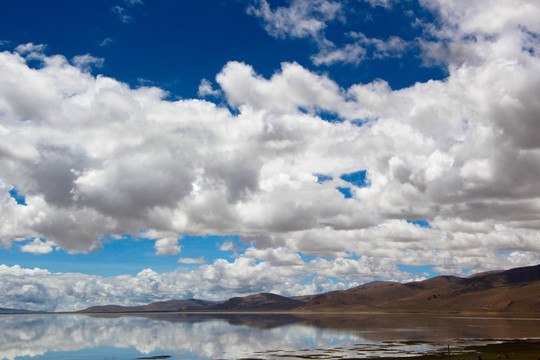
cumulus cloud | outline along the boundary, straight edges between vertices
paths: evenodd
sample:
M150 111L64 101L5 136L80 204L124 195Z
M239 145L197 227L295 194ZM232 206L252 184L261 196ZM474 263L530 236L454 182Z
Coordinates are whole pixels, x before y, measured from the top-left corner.
M196 98L169 102L164 91L153 87L132 88L116 80L84 71L61 55L45 56L43 47L30 44L0 54L0 209L4 220L0 224L0 244L8 249L13 242L40 237L34 249L55 247L74 252L89 252L100 248L103 235L155 233L157 253L178 255L180 235L235 234L252 247L232 262L222 260L199 266L197 276L212 285L197 295L273 290L285 292L282 279L290 279L290 288L301 293L350 285L374 277L409 279L411 275L398 272L395 263L413 266L431 264L438 270L455 274L539 263L540 173L540 106L535 96L540 92L539 22L540 5L522 2L528 13L506 1L469 3L421 1L438 16L437 26L424 25L431 39L422 41L424 60L444 64L449 74L445 80L420 83L394 91L382 80L343 88L329 77L309 70L296 63L284 63L270 78L264 78L249 64L229 61L215 79L233 112L226 107ZM336 265L338 283L331 282L325 261L303 261L302 255L342 259ZM376 51L399 54L402 41L379 43L356 34ZM369 186L344 181L343 174L369 173ZM338 10L322 10L325 1L317 2L315 12L328 21L338 16ZM298 284L301 274L324 274L313 287ZM167 275L144 273L147 284L168 284ZM24 288L29 300L44 293L37 283ZM27 202L19 205L9 192L15 185ZM165 289L164 298L194 295ZM27 62L38 53L42 65L31 67ZM334 113L341 121L324 121L323 113ZM426 220L432 227L420 227L406 220ZM351 197L346 199L337 188L348 187ZM144 291L137 301L156 299ZM265 12L265 1L250 10ZM297 0L290 8L308 6ZM238 250L224 243L222 250Z
M511 267L539 261L538 255L529 252L511 251L503 254L495 251L458 249L454 251L430 249L397 250L383 247L391 245L393 240L383 239L380 247L365 252L365 256L344 258L322 258L304 259L292 250L280 248L262 250L252 246L233 260L218 259L206 265L203 258L180 258L179 263L197 265L194 269L162 273L147 268L134 276L125 275L106 277L75 273L53 273L39 268L29 269L13 266L0 265L0 300L5 307L52 311L73 311L96 305L116 304L129 306L173 299L199 298L213 300L224 300L234 296L240 296L263 292L271 292L287 296L307 295L353 287L373 279L373 273L383 278L399 281L408 281L412 278L419 278L426 273L412 273L399 270L391 253L402 258L402 263L410 266L425 265L436 259L438 264L432 270L447 274L466 275L465 269L474 268L478 271L498 268L503 263Z
M45 254L52 252L54 249L55 244L53 242L49 241L42 241L41 239L35 238L34 238L32 242L24 245L21 247L21 251L24 252L36 254L36 255Z
M213 89L212 84L210 81L206 79L202 79L200 84L198 88L198 96L202 97L211 96L216 96L220 95L220 91L219 90Z
M8 199L12 183L26 196L27 207L10 200L5 205L16 218L15 225L4 226L3 245L29 237L43 237L70 251L84 252L99 248L102 234L139 234L142 228L173 234L237 233L270 248L288 245L293 233L323 230L329 240L332 230L374 229L386 220L426 219L446 224L467 221L482 229L498 221L515 228L534 226L537 168L536 103L530 95L538 92L537 61L530 55L527 64L504 59L456 68L445 81L433 81L393 92L383 81L343 89L326 76L312 73L298 64L284 63L281 70L266 80L247 64L230 62L216 78L230 105L240 108L239 116L208 102L198 100L166 101L160 89L144 87L134 90L110 78L89 75L60 56L44 57L42 69L29 69L23 56L5 51L2 55L2 127L4 196ZM368 238L344 243L304 239L293 244L305 253L342 254ZM357 186L343 180L342 175L366 170L370 175L370 186ZM160 254L178 253L177 243L161 239L155 247ZM319 110L336 112L345 121L331 124L317 115ZM355 118L378 118L366 126L356 126ZM345 199L336 189L349 186L352 199ZM454 232L439 228L441 239ZM325 174L330 180L320 183L316 174ZM529 208L527 214L507 210ZM10 145L14 141L24 146L15 147Z
M318 277L308 282L306 278L313 275L313 271L324 269L327 274L331 273L332 261L327 261L321 264L317 262L309 263L298 261L295 267L282 266L268 262L259 262L250 257L241 256L230 262L220 258L209 264L201 264L204 259L195 259L183 261L184 263L201 265L194 269L165 273L157 273L150 269L146 269L134 276L125 275L113 277L103 277L74 273L54 273L41 269L26 269L16 266L0 265L0 300L5 307L52 311L77 310L94 305L116 304L123 305L138 305L156 301L175 299L200 298L214 300L225 300L233 296L264 292L273 292L285 295L306 295L318 292L345 288L348 285L342 282L335 283L324 277Z
M326 76L312 73L296 63L283 63L280 72L275 74L268 80L257 75L252 67L246 64L237 62L229 62L215 78L223 90L229 103L234 106L247 105L252 109L261 110L277 110L292 113L297 113L299 108L315 110L320 108L330 110L337 111L345 102L342 92L338 85Z
M522 59L534 54L538 47L538 34L540 30L538 23L535 19L540 14L540 4L523 0L515 2L506 0L488 1L478 1L473 4L463 1L454 2L431 0L423 0L419 3L436 13L439 20L438 25L428 24L424 27L433 37L435 41L424 41L424 56L427 61L431 61L458 66L465 62L478 65L491 59L510 58Z
M244 256L250 258L262 260L268 262L273 265L283 265L288 266L301 265L303 262L299 254L295 253L292 253L288 250L284 248L276 248L266 249L262 250L251 247L245 251Z
M25 44L22 44L18 45L15 49L16 52L23 55L27 55L33 53L40 53L44 51L46 47L46 45L42 44L38 44L29 43Z
M181 247L178 243L178 239L174 237L165 237L167 238L163 238L156 240L155 244L156 254L159 255L175 255L181 252Z
M219 249L222 251L240 251L241 249L238 245L237 243L230 241L226 241L221 245Z

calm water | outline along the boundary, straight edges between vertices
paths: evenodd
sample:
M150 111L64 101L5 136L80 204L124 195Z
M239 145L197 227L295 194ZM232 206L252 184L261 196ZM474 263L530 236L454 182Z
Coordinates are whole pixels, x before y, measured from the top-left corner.
M501 339L540 338L540 319L514 318L487 318L413 314L327 315L268 315L263 314L241 315L179 314L164 314L132 315L119 316L111 315L0 315L0 359L132 359L168 356L172 359L227 359L250 358L273 359L301 358L307 355L321 358L340 357L408 356L428 353L445 349L449 343L452 349L472 343L484 343Z

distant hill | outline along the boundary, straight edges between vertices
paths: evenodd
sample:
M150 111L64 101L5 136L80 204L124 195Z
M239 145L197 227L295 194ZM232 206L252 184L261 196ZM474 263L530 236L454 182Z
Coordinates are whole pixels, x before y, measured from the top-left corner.
M502 271L490 272L478 274L465 278L450 276L441 276L422 281L402 284L395 282L373 282L346 290L319 294L297 310L316 311L368 311L372 310L389 311L457 311L530 312L540 312L540 265Z
M217 311L221 312L256 311L338 311L342 312L353 311L370 311L429 312L433 311L448 312L540 312L540 265L501 271L493 271L476 274L464 278L452 276L441 276L418 282L402 283L387 281L376 281L346 290L330 292L315 295L292 297L286 297L269 293L263 293L241 297L234 297L226 301L217 302L193 299L164 301L141 306L127 307L115 305L96 306L80 311L88 313L137 312L194 311Z
M93 306L78 312L91 313L133 312L156 312L177 311L181 311L187 308L192 309L196 309L218 304L219 302L195 299L190 299L188 300L175 300L156 302L150 304L137 306L127 306L113 305Z
M0 314L20 314L35 313L34 311L18 309L4 308L0 308Z
M305 302L282 296L270 293L261 293L259 294L251 295L243 297L234 297L222 303L205 307L204 310L215 311L257 311L266 310L264 311L273 310L291 310L305 304Z
M157 302L146 305L138 306L125 306L113 305L95 306L79 311L85 313L121 313L144 312L188 311L221 311L225 312L246 311L281 311L293 309L305 304L305 302L270 293L262 293L243 297L235 297L223 302L208 301L195 299L185 300L174 300L161 302Z

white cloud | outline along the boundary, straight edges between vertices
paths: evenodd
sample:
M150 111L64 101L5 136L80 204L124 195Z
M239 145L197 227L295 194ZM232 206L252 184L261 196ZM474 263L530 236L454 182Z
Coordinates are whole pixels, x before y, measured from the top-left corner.
M84 71L88 71L93 67L100 68L103 66L104 60L105 59L101 58L94 57L88 54L84 55L75 56L72 60L73 64L80 69Z
M360 33L354 33L353 37L358 39L360 43L373 48L372 53L373 58L378 59L392 57L400 57L403 53L407 51L410 46L406 41L401 38L396 36L392 36L385 40L378 39L374 38L367 38L364 34Z
M463 67L444 82L433 82L394 92L381 83L353 86L347 93L354 101L344 99L344 91L326 77L313 74L296 64L284 64L282 72L268 80L259 78L248 65L232 63L225 67L218 80L232 104L244 106L241 116L234 117L208 103L193 101L172 103L162 102L156 89L130 90L113 80L99 77L94 79L62 64L69 74L55 73L56 63L49 59L40 81L46 81L49 72L61 80L70 74L78 74L80 83L64 81L56 86L82 87L92 85L97 89L69 98L68 107L80 108L97 101L84 113L115 114L114 126L125 127L122 139L109 133L108 126L87 128L84 138L72 137L76 153L66 143L64 149L56 150L67 139L59 117L50 118L58 123L41 123L55 147L39 148L26 128L27 157L40 160L44 166L32 167L33 178L16 177L18 172L4 174L28 193L29 207L13 206L17 211L39 211L48 221L32 221L23 226L24 235L51 237L57 244L71 251L88 251L99 247L100 234L106 231L117 233L140 231L139 219L150 228L179 233L212 227L220 233L239 226L232 209L241 214L245 228L281 232L281 242L287 243L287 231L317 227L317 222L332 227L371 227L376 219L365 218L368 212L384 217L432 218L434 206L441 206L438 214L451 219L455 210L464 211L468 203L454 210L443 204L449 197L466 198L461 192L484 192L504 180L498 188L519 180L522 185L514 191L535 193L534 173L524 178L500 177L491 169L510 148L495 148L496 139L489 127L497 124L485 123L476 105L457 111L457 104L471 101L464 88L481 93L493 87L474 81L475 72ZM212 133L213 145L241 153L250 148L251 159L215 156L216 152L204 153L204 147L190 147L188 136L181 145L171 137L170 122L167 118L181 112L196 117L202 127L193 132L196 139ZM341 185L338 175L368 167L373 175L372 187L355 190L355 195L365 204L363 209L342 198L334 188ZM298 111L298 107L338 111L346 118L358 113L381 118L368 129L347 124L330 124ZM43 95L43 108L11 107L8 113L45 114L51 112L60 92L47 91L33 96L35 105ZM397 152L385 163L369 148L376 143ZM150 128L141 133L132 129L145 129L149 108L164 129ZM515 75L519 67L501 64L492 69L493 73ZM313 180L313 173L331 174L336 180L320 184ZM315 245L305 240L297 250L310 253ZM339 253L347 249L348 245L337 242L328 250ZM169 156L181 152L191 154L189 162ZM221 118L222 128L212 121L212 131L203 122ZM325 208L317 207L312 198L324 199ZM535 146L535 139L524 138L526 147ZM524 165L531 171L529 156L524 153ZM289 159L294 159L297 167L285 168ZM363 154L360 160L349 158L350 153ZM220 214L213 215L214 204L219 204ZM84 171L77 170L77 166L91 163ZM17 86L10 88L10 97L18 91ZM259 139L260 143L246 142L242 139ZM315 136L323 140L315 143L309 140ZM27 163L18 159L21 171ZM485 76L486 68L481 73L481 79L490 79ZM235 86L239 81L250 86ZM436 189L445 185L445 193ZM198 171L211 178L199 177ZM469 158L476 153L474 164ZM23 154L12 154L15 160ZM398 116L407 121L396 122ZM73 205L82 207L73 212ZM243 93L246 88L257 90ZM79 122L84 127L85 116ZM517 168L515 174L525 174ZM131 149L129 155L123 149Z
M167 238L163 238L156 240L155 244L156 254L159 255L175 255L181 252L181 247L178 243L178 239L175 237L165 237Z
M373 7L380 6L386 8L391 8L393 2L396 2L393 0L363 0L368 3Z
M111 8L112 12L116 14L122 22L126 24L131 23L135 20L130 11L135 5L144 5L144 2L141 0L122 0L123 6L119 5L116 5Z
M424 35L408 42L394 35L385 39L367 38L363 33L351 32L354 41L343 43L337 47L324 31L337 20L343 23L358 15L353 6L345 1L336 1L324 0L316 1L294 0L289 5L272 9L266 0L260 0L247 7L247 12L263 20L264 28L272 37L312 39L319 51L311 57L314 64L327 66L339 63L358 65L362 61L369 58L378 59L388 57L398 57L410 50L420 48L426 65L461 65L464 61L477 63L483 59L502 57L510 57L524 49L533 52L538 45L539 26L536 20L540 12L538 4L525 0L516 2L509 0L488 1L484 0L471 3L467 1L423 0L419 4L434 13L439 18L434 23L428 23L417 17L416 26L423 27ZM379 6L388 9L393 8L394 0L364 0L373 7Z
M346 16L357 16L359 12L344 1L319 0L315 1L297 0L292 1L288 7L278 7L273 11L266 0L260 0L249 6L246 12L263 20L265 30L273 37L284 38L306 38L312 40L320 50L310 58L316 66L324 65L329 66L337 63L352 64L357 65L367 58L379 59L389 57L399 57L413 46L397 36L391 36L386 39L367 38L363 33L353 32L347 35L354 41L337 46L326 36L325 29L332 23L338 21L342 23L348 22ZM373 7L381 6L390 10L393 0L365 0Z
M28 238L43 238L70 252L88 252L100 248L103 234L132 234L140 237L143 229L162 238L176 239L182 235L235 234L252 247L232 263L222 260L200 266L196 275L207 280L210 287L198 295L246 293L271 289L286 292L283 279L288 279L292 290L303 292L367 280L367 268L372 277L412 278L396 271L395 264L417 265L434 264L440 269L458 274L468 267L472 272L539 262L537 239L540 228L540 131L537 119L540 107L535 94L540 93L540 42L530 33L539 31L537 23L502 0L489 5L454 6L452 2L423 2L438 11L441 27L426 28L434 39L444 39L445 58L434 59L448 64L448 77L441 81L430 81L394 91L383 80L342 88L326 75L315 73L295 63L286 63L272 76L264 79L248 64L230 61L215 78L230 106L237 108L238 114L210 102L194 99L167 101L163 90L150 87L133 88L103 75L94 76L70 64L62 55L47 56L34 45L22 46L18 52L0 52L0 210L4 218L0 225L0 244L5 247ZM297 260L303 255L347 258L338 264L340 285L321 277L316 285L291 286L305 274L330 273L324 262L307 263ZM358 188L339 176L367 169L372 185ZM179 253L178 241L160 241L155 248L160 253ZM27 206L19 205L8 193L15 185L26 198ZM25 57L40 51L42 67L30 68ZM426 219L434 228L420 228L405 221ZM322 113L333 113L342 121L331 123L322 119ZM28 284L25 295L42 294L38 285ZM336 187L350 187L352 198L346 200ZM373 49L384 52L390 44L373 42ZM154 283L167 283L167 275L156 274ZM182 297L188 293L166 291L164 296ZM538 6L527 3L528 12L536 15ZM319 184L316 174L328 175L329 180ZM355 271L361 275L357 280L347 277ZM136 299L154 299L147 292Z
M446 224L457 220L479 224L468 228L485 228L484 222L501 221L513 226L532 226L533 205L524 217L505 210L537 195L535 162L538 143L532 114L538 112L533 97L537 63L520 64L501 59L483 66L464 66L452 71L446 81L434 81L393 92L383 81L344 89L324 75L315 74L296 64L283 63L282 70L267 80L257 75L249 65L231 62L216 78L230 104L241 108L238 117L208 102L196 100L169 102L161 99L164 93L155 88L132 89L112 79L100 76L94 77L71 66L61 57L44 57L43 69L28 69L23 58L15 54L2 53L2 91L4 162L2 177L5 183L17 185L27 197L28 206L6 203L17 222L3 225L3 245L29 237L42 237L69 251L84 252L99 248L102 234L138 233L142 228L177 236L183 234L238 233L274 247L295 247L295 251L306 253L343 254L356 244L307 240L293 243L293 232L330 229L323 237L334 238L332 230L374 228L388 219L435 219ZM351 185L339 179L340 174L369 169L372 186L352 189L353 199L344 199L335 187ZM331 124L315 115L321 110L337 113L342 119L377 118L368 126L357 126L347 121ZM158 253L175 253L177 244L161 241ZM328 174L333 180L318 184L314 174ZM504 203L494 197L499 193L506 197ZM13 153L13 140L22 145ZM19 120L30 118L33 126ZM33 86L19 86L21 80Z
M413 46L397 36L392 36L385 40L374 38L368 38L363 33L355 32L351 32L348 36L356 41L347 44L340 48L333 46L324 47L316 54L312 56L312 60L315 65L331 65L337 63L352 64L357 65L366 59L379 59L393 57L400 57Z
M203 264L193 270L158 274L150 269L145 269L135 276L126 275L106 278L76 273L53 273L39 269L24 269L18 266L9 267L5 265L0 265L0 300L5 307L39 310L78 310L89 306L102 304L137 305L157 301L175 299L200 298L215 300L225 300L233 296L272 291L288 295L308 294L318 289L332 290L345 287L343 283L336 285L323 277L304 285L299 284L305 275L302 271L310 270L313 265L307 264L293 268L282 266L274 266L264 262L259 263L247 257L240 257L231 262L220 259L211 264Z
M536 20L540 14L540 4L524 0L516 1L503 0L491 1L476 1L472 3L463 1L422 0L421 4L436 13L439 18L439 26L429 25L425 27L438 41L424 43L425 60L458 66L465 62L478 65L483 62L492 59L505 58L510 59L514 58L521 59L530 56L528 50L538 48L539 41L537 36L531 35L540 33L540 27Z
M180 258L178 259L178 263L187 264L205 264L206 262L206 261L203 256L198 258Z
M26 44L22 44L18 45L15 49L16 52L22 55L26 55L34 53L40 53L44 51L46 47L46 45L42 44L38 44L28 43Z
M116 5L112 7L112 12L116 14L122 22L126 24L134 21L134 18L130 15L128 15L126 10L124 7L117 5Z
M35 238L34 239L31 243L26 244L21 247L21 251L23 252L32 253L36 255L47 254L53 251L56 244L50 241L42 241L41 239Z
M75 273L54 273L41 269L26 269L16 266L0 265L0 300L5 307L53 311L77 310L96 305L116 304L129 306L173 299L199 298L213 300L224 300L234 296L240 296L263 292L271 292L288 296L307 295L353 287L372 280L375 273L379 278L407 281L414 277L421 277L424 273L410 273L399 270L395 263L398 257L402 264L412 266L431 264L436 260L435 272L465 276L464 269L475 269L481 271L522 266L540 261L538 253L519 251L501 253L497 251L468 249L460 245L454 250L419 249L397 250L391 246L396 242L390 233L388 238L378 237L377 246L365 244L364 250L356 249L367 254L357 258L346 258L302 260L299 255L283 248L266 249L262 250L252 247L232 261L218 259L206 265L203 258L180 258L180 263L200 265L191 270L179 270L174 272L158 273L148 268L133 276L102 277ZM535 240L534 234L530 234L528 248ZM464 244L474 244L474 240L467 238ZM485 240L492 242L500 237L496 236ZM352 242L352 236L344 240ZM370 237L378 234L365 234ZM419 235L417 243L422 241Z
M357 43L346 44L342 49L325 48L315 55L312 56L312 60L315 65L331 65L337 63L348 63L352 64L357 65L365 59L367 51L363 46Z
M198 89L198 96L202 97L211 96L218 96L222 93L218 90L213 89L212 84L210 81L206 79L202 79Z
M115 43L114 39L110 37L106 37L99 45L99 46L104 47L106 47Z
M299 107L310 110L321 109L336 110L345 103L341 93L341 89L331 80L327 76L314 74L296 63L283 63L280 72L273 75L271 79L267 80L258 76L252 67L246 64L237 62L229 62L217 76L216 80L223 90L229 103L235 106L246 105L257 110L268 109L296 113Z
M290 252L285 248L280 247L278 248L260 250L250 246L245 252L244 256L255 259L263 260L268 262L273 265L293 266L297 265L301 265L303 262L299 254Z
M226 241L221 245L219 249L222 251L239 251L242 249L234 242L230 241Z
M321 0L310 1L304 0L293 0L289 7L282 7L272 10L266 0L257 0L255 4L248 7L247 13L263 19L265 30L272 36L277 37L310 38L323 45L328 42L324 36L323 32L326 27L326 23L340 18L342 9L342 5L339 1Z

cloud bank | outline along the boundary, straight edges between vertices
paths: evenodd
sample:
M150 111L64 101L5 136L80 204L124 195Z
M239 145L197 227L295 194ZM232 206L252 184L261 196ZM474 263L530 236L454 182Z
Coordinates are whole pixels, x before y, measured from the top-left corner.
M448 78L393 91L383 80L343 88L326 75L313 72L296 63L285 63L269 78L261 77L250 64L229 61L215 78L219 89L214 90L209 81L202 81L201 95L222 95L229 107L198 99L167 100L165 91L152 87L132 88L112 78L91 74L90 69L103 61L86 54L70 61L61 55L46 55L43 45L26 44L0 54L0 214L0 245L8 249L14 242L37 238L21 250L44 254L56 247L82 253L100 249L103 236L128 234L154 238L158 255L177 255L181 249L176 239L182 235L235 234L252 247L232 263L222 259L198 268L213 289L226 277L235 291L265 289L279 291L284 278L296 282L310 262L300 256L320 257L313 274L336 277L348 284L368 277L403 278L395 265L436 265L435 270L453 274L538 263L540 259L540 120L540 103L535 95L540 93L540 5L525 1L454 2L422 0L421 4L437 16L436 24L424 24L425 38L415 40L424 62L446 67ZM309 6L298 0L288 8L272 11L264 0L249 11L265 20L267 30L276 36L308 36L319 42L326 22L339 20L343 4L321 0ZM193 285L187 279L185 283L162 291L163 297L183 297ZM361 42L385 50L407 47L399 38L393 44L377 43L357 34ZM22 294L32 300L35 292L50 292L57 280L48 285L29 284ZM86 278L82 283L114 290L115 279ZM363 172L369 180L365 185L349 181L343 175ZM68 274L38 274L62 280L72 292L75 287ZM250 268L249 276L231 280L238 266ZM282 25L293 18L289 11L299 16L298 28ZM281 275L279 283L267 278L269 268ZM14 188L26 198L24 205L11 196ZM164 284L175 276L162 274L157 283ZM336 121L325 121L325 114L334 114ZM247 285L261 280L267 287ZM331 263L332 270L325 270L324 261ZM427 227L413 223L422 219ZM4 286L12 284L2 276ZM153 300L142 295L140 301Z

